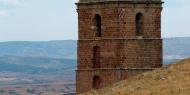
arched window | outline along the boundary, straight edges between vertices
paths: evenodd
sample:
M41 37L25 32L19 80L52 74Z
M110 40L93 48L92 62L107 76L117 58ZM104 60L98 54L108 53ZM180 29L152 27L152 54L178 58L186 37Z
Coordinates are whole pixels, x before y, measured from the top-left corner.
M144 28L143 21L143 15L141 13L137 13L136 18L136 36L143 36L143 26Z
M99 89L101 84L101 80L99 76L94 76L93 79L93 89Z
M101 16L97 14L96 14L94 18L94 22L95 30L96 34L95 32L96 37L101 37Z
M100 68L100 47L96 46L93 48L93 68Z

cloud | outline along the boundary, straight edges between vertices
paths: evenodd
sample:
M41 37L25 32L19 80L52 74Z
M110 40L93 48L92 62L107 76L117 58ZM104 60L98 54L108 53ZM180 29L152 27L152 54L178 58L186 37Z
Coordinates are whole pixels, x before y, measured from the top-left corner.
M22 5L21 0L0 0L0 2L2 2L4 6L18 6Z
M25 0L0 0L0 9L1 7L0 12L0 16L8 16L8 14L11 10L12 9L16 8L17 7L22 6L23 1L27 1Z
M7 16L8 14L9 13L5 10L0 10L0 16Z

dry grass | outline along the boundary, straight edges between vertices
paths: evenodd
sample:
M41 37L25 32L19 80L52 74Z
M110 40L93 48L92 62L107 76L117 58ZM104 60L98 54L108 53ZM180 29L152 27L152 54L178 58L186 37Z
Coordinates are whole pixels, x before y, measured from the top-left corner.
M190 95L190 59L186 59L171 65L170 66L161 68L161 69L139 75L135 77L129 78L129 79L115 84L110 87L108 87L101 89L97 91L92 91L81 95Z

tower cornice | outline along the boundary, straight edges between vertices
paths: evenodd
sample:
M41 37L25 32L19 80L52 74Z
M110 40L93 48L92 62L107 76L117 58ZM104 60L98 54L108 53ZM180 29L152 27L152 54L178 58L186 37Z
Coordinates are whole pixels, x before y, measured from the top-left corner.
M98 4L113 3L120 3L124 4L122 3L133 4L160 4L165 3L161 0L79 0L79 2L75 4L78 5L85 5L94 4Z

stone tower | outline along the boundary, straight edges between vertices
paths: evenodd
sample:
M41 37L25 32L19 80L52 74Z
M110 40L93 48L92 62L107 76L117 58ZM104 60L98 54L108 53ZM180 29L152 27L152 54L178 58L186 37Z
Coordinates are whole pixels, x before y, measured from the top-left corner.
M79 33L78 48L78 63L76 72L77 74L76 78L77 90L77 94L85 92L94 89L98 89L109 85L116 82L126 79L131 76L161 67L162 65L162 50L161 27L161 22L162 0L80 0L76 5L77 5Z

